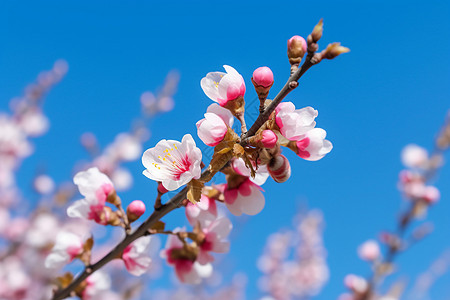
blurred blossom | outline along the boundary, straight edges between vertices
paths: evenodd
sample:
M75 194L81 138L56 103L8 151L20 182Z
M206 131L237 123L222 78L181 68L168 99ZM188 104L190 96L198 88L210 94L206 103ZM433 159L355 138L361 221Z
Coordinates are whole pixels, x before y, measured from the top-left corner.
M410 145L405 146L402 151L401 154L401 159L403 164L408 167L413 168L423 168L425 167L427 162L428 162L428 152L423 148L417 145L413 144L408 144Z
M350 274L345 277L344 282L347 288L353 291L358 294L361 294L365 292L369 286L367 280L362 277L352 274Z
M27 230L25 238L26 243L34 247L44 247L44 246L52 243L59 229L58 221L55 216L49 213L41 213L32 221L29 230Z
M40 194L44 195L49 194L54 191L55 187L55 184L53 180L50 176L44 174L37 176L34 180L33 185L35 190Z
M377 259L380 255L380 248L376 240L368 240L358 247L358 254L361 259L368 261L373 261Z
M75 234L68 232L64 232L62 231L57 235L54 247L52 249L50 254L46 257L45 264L46 267L52 269L60 269L70 262L79 255L83 252L83 241L80 237Z
M117 168L111 175L111 179L115 188L120 191L126 190L132 186L133 182L133 177L130 172L126 169L122 168Z
M128 271L135 276L139 276L145 273L149 267L151 262L150 251L152 240L152 236L145 236L138 239L126 247L122 254L122 258Z
M109 219L109 215L107 211L105 211L105 204L109 194L115 190L110 179L96 168L91 168L86 171L79 172L74 177L74 183L77 185L80 192L85 198L75 201L72 205L67 208L67 213L69 217L76 218L82 218L90 220L93 220L98 223L104 225L108 224Z
M302 298L307 298L318 294L321 289L328 279L329 273L325 260L326 256L326 252L323 246L322 237L322 233L323 221L321 213L317 211L311 211L307 213L299 216L296 226L296 231L282 231L270 235L267 241L263 255L258 259L258 266L264 274L260 279L259 284L260 289L274 299L283 300ZM293 237L299 237L295 240Z
M111 279L108 274L102 271L98 271L89 276L86 280L87 285L82 294L82 300L90 300L98 298L99 300L98 296L104 293L109 291L111 287Z

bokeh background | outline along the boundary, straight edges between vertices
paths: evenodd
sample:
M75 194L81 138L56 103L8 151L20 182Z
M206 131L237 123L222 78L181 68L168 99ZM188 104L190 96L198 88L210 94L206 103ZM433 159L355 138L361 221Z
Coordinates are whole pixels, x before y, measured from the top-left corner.
M200 79L208 72L221 70L224 63L234 67L246 78L247 88L246 98L249 103L256 98L250 80L253 69L268 65L276 75L271 97L283 86L290 72L285 48L287 39L296 34L306 37L320 18L324 18L324 35L320 43L322 49L329 42L340 41L352 51L333 61L324 61L301 78L300 87L287 97L299 107L310 105L319 111L317 126L326 129L335 149L318 163L305 161L286 151L293 171L289 181L280 185L271 181L265 184L266 208L257 216L236 220L234 240L226 264L229 274L243 270L248 276L247 297L253 299L260 295L256 282L260 275L256 265L268 234L290 225L296 210L305 205L322 210L326 222L325 239L331 278L317 299L332 299L345 290L342 281L347 273L369 274L368 266L357 258L356 247L367 239L377 237L380 231L394 229L402 201L397 189L398 173L401 169L400 152L403 146L412 142L430 148L450 106L450 3L446 1L258 1L251 2L237 1L218 2L200 1L1 1L0 9L0 110L6 110L10 99L19 94L40 70L49 69L56 59L65 58L71 66L67 76L50 94L44 109L52 123L47 135L35 140L36 154L24 162L19 174L20 183L25 190L39 164L58 181L70 178L74 162L88 155L79 144L79 136L87 130L96 133L101 143L108 143L118 132L127 130L140 109L139 98L142 92L157 88L171 69L179 70L181 77L173 112L156 117L151 124L152 137L145 146L149 148L162 138L179 139L186 133L196 136L195 122L201 119L211 100L204 95L200 87ZM450 166L446 165L436 182L442 193L442 201L427 214L436 226L431 236L400 257L398 271L413 282L450 244ZM127 165L135 174L134 188L121 196L129 201L136 199L152 202L155 196L155 184L141 175L143 168L139 160ZM432 299L447 299L450 292L448 273L436 283L432 291ZM180 210L164 219L170 228L184 223L184 213ZM257 101L249 108L248 123L256 118ZM165 286L166 281L149 284Z

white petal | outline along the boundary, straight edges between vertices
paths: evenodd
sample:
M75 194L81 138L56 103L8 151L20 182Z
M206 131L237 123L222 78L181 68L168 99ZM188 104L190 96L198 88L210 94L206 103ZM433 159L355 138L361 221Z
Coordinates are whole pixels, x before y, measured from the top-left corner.
M213 222L212 223L208 229L209 232L213 232L216 233L216 236L218 240L220 240L226 238L229 234L232 228L233 227L231 222L228 218L224 217L218 219Z
M221 72L209 72L201 81L201 86L205 94L212 100L216 102L219 97L218 86L218 85L221 80L225 75L225 73Z
M227 109L222 107L218 104L216 103L212 103L207 109L207 113L213 113L217 115L231 128L233 125L234 121L234 117L231 112Z
M69 217L76 218L84 218L86 219L90 210L90 203L85 199L81 199L83 200L78 200L73 203L72 205L67 208L67 214Z
M240 196L235 200L240 202L242 212L248 215L255 215L262 211L265 205L265 200L264 196L260 190L256 187L252 185L250 188L251 188L251 193L250 195L246 197Z

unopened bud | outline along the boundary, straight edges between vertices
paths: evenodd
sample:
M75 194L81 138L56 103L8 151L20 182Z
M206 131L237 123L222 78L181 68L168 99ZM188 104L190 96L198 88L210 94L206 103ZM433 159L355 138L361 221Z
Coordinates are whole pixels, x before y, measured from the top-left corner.
M273 84L274 80L274 78L273 73L270 68L263 66L265 67L260 67L256 69L253 73L253 80L257 85L265 87L269 87Z
M262 137L261 142L265 148L270 148L268 149L274 148L277 144L278 138L276 134L271 130L265 130L261 132Z
M133 222L137 220L139 217L145 213L146 207L144 203L142 201L138 200L135 200L131 202L127 208L127 215L129 222Z
M289 62L292 64L296 64L300 63L307 50L307 44L304 38L300 36L296 35L294 36L288 40L288 54Z
M283 155L277 155L271 160L267 166L268 171L270 175L276 182L280 183L284 182L288 180L291 174L291 168L288 159Z
M316 43L321 39L323 31L323 19L320 19L320 20L316 26L314 28L311 34L312 40L315 44Z
M270 68L266 67L260 67L253 72L253 76L251 79L259 98L260 102L260 113L264 113L265 106L264 104L266 100L271 87L272 87L274 81L274 77L272 72Z
M346 53L347 53L351 50L349 48L341 46L340 43L336 42L336 43L329 44L325 50L323 51L322 52L322 58L325 59L333 59L341 54Z

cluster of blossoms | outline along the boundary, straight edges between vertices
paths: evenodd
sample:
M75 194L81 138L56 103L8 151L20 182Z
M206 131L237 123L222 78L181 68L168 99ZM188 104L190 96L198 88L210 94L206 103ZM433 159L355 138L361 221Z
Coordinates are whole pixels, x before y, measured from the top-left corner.
M173 191L186 184L189 188L188 197L190 201L186 206L186 214L189 221L193 226L198 225L206 237L205 241L193 240L198 244L194 248L182 242L179 235L170 236L165 252L169 264L174 265L178 278L184 282L198 283L201 277L205 277L211 273L208 263L213 259L206 251L223 252L228 251L228 244L219 246L214 245L227 235L232 226L227 219L217 219L216 201L223 202L232 214L238 216L243 214L252 215L258 214L264 207L265 201L261 187L270 175L276 182L285 182L290 176L290 164L286 157L282 155L280 146L287 147L306 160L319 160L332 150L332 144L325 139L326 133L323 129L315 128L318 112L310 107L296 109L292 101L279 104L268 120L254 136L250 137L246 146L240 146L241 140L232 128L235 116L240 122L242 130L246 129L244 118L244 97L246 90L244 79L235 69L229 66L224 66L226 72L210 72L201 81L201 86L206 95L216 102L208 107L203 119L196 123L198 136L206 145L214 147L214 156L207 170L213 175L219 170L226 175L226 184L205 187L201 169L202 154L191 135L186 134L181 142L173 140L161 140L156 146L145 151L142 158L142 162L145 168L144 175L160 183L158 190L161 194L167 191ZM253 74L252 81L263 105L268 105L271 101L266 98L273 83L273 73L268 67L260 67ZM219 165L225 160L225 164Z
M432 230L427 222L414 229L410 236L405 237L408 225L414 220L424 217L429 207L440 200L440 192L436 187L428 183L443 164L443 153L450 148L450 121L443 128L442 132L437 136L434 152L430 155L426 149L414 144L410 144L404 147L401 153L401 161L407 169L401 171L399 175L399 189L409 204L409 209L400 216L397 232L393 233L383 232L380 236L380 241L387 246L385 256L382 255L378 242L374 240L368 240L357 249L360 258L370 263L374 273L370 281L360 276L352 274L346 276L344 282L350 293L341 294L339 300L366 300L370 299L389 300L395 300L400 299L402 293L393 287L386 295L378 295L375 289L378 282L392 271L394 258L398 253L407 249L413 244L426 236Z
M50 123L42 110L44 99L48 93L65 75L68 69L68 65L64 60L56 61L51 70L41 72L34 83L27 86L23 95L10 101L11 114L0 113L0 240L0 299L16 300L23 299L36 299L36 295L42 295L47 298L51 295L51 282L53 274L45 270L43 262L52 244L59 229L81 228L82 225L69 222L63 224L52 214L45 210L40 210L29 216L23 216L23 196L17 184L15 174L24 159L33 153L33 146L30 139L43 135L48 129ZM53 181L48 177L41 175L36 178L40 191L45 192L53 189L54 185Z
M61 269L74 259L78 259L85 263L89 260L93 240L90 237L91 224L79 218L67 220L58 216L59 205L71 197L73 188L64 184L57 186L50 176L39 172L33 181L33 187L39 200L39 205L34 212L26 217L28 206L24 205L26 200L16 184L15 174L24 159L34 153L31 139L42 135L49 129L49 122L42 109L44 98L55 84L63 78L68 69L67 63L61 60L56 62L51 70L41 72L35 82L27 87L23 96L12 99L10 105L12 114L0 114L0 202L0 298L7 300L50 299L53 292L55 272ZM167 77L166 83L159 93L151 101L149 92L143 94L142 99L143 115L131 133L119 134L115 141L101 155L95 154L94 165L102 165L113 174L119 174L122 169L118 167L121 162L136 159L143 153L141 143L147 139L149 134L145 127L147 119L157 113L169 110L173 107L172 95L178 80L177 74L172 74ZM116 181L120 189L128 188L127 180L122 180L124 176L113 176L112 180L100 176L97 182L85 182L97 177L87 178L79 174L76 180L86 197L81 203L76 202L80 209L72 209L74 215L87 213L86 217L101 223L114 218L115 212L100 209L103 200ZM84 290L78 293L84 299L114 299L111 290L110 279L107 274L100 272L88 277ZM136 275L149 265L147 257L139 256L143 248L149 248L151 237L143 237L127 247L122 258L129 272ZM146 210L141 201L134 201L129 206L128 220L134 221ZM92 190L98 182L102 183L103 194L99 192L94 196ZM102 157L113 157L111 164L102 164ZM82 137L82 142L92 142L92 136ZM123 299L117 295L116 299Z
M430 159L427 150L411 143L404 148L401 154L401 158L404 165L410 169L400 171L399 178L400 178L399 187L405 197L411 201L420 203L426 205L430 205L436 203L440 197L440 191L434 186L426 184L428 173L433 164L439 163Z
M263 298L265 300L272 300L305 299L317 295L328 279L329 275L328 267L326 263L326 251L323 245L322 236L323 218L319 211L312 210L305 214L300 214L296 219L296 231L282 231L270 235L267 241L263 255L259 258L258 267L264 274L259 283L260 289L268 295Z
M292 173L288 159L282 153L282 147L290 149L305 160L317 161L331 151L332 145L326 138L326 131L316 127L317 110L310 107L297 109L292 102L280 102L288 92L284 89L272 100L267 98L274 80L272 71L267 67L256 68L251 79L260 101L260 117L248 131L245 120L245 99L246 87L244 79L233 67L225 65L225 72L210 72L201 80L200 85L207 96L215 102L207 108L204 118L196 123L198 137L208 146L214 147L214 153L210 162L205 166L202 153L189 133L180 140L162 140L142 154L142 163L145 168L143 175L158 183L155 211L134 233L131 226L145 212L146 206L142 201L133 201L125 210L116 191L116 183L112 171L118 168L116 161L134 159L139 152L140 143L130 135L122 135L92 167L75 175L74 180L83 198L71 204L66 211L69 217L89 220L101 225L123 226L125 233L124 240L103 259L109 261L112 257L121 259L129 273L138 276L144 274L150 267L152 260L149 254L154 235L161 234L168 235L166 246L161 252L161 257L174 267L176 276L183 283L197 284L213 274L214 253L227 253L230 246L227 238L232 228L231 220L218 214L217 202L223 202L230 213L236 216L258 214L264 207L265 201L261 186L270 177L279 183L287 181ZM59 285L54 297L61 300L74 290L82 299L87 298L86 290L89 285L85 278L102 266L103 261L91 265L91 251L94 238L76 237L66 233L59 236L46 261L47 267L51 268L66 264L75 259L81 260L86 266L82 274L73 280L67 280ZM312 294L319 289L328 276L320 239L314 239L319 235L310 233L320 227L317 217L300 225L304 246L300 247L297 255L302 259L299 267L287 267L280 273L290 273L284 280L310 280L304 288L290 291L292 295ZM297 35L288 41L288 55L291 66L291 76L288 83L289 91L295 88L302 73L298 66L307 52L307 60L304 64L308 68L324 59L332 59L349 50L337 43L331 44L320 53L315 53L318 48L317 42L322 37L322 21L320 21L306 41ZM168 230L160 218L175 208L185 206L186 217L193 229L187 232L184 227ZM227 183L209 186L204 185L219 172L225 174ZM175 191L185 185L184 189L166 204L162 204L161 197L169 191ZM144 107L153 107L151 94L143 97ZM241 123L240 135L232 129L235 118ZM93 148L92 136L85 136L84 143Z

